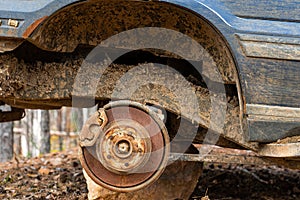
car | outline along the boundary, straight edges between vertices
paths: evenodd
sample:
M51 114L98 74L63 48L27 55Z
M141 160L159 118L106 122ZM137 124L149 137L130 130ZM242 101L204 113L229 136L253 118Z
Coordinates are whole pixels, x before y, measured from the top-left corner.
M89 199L99 198L109 194L116 198L121 192L126 198L153 199L187 199L193 190L201 173L202 162L226 162L256 164L275 164L290 168L300 169L300 26L300 2L296 0L235 0L174 0L152 1L120 0L42 0L36 1L0 0L0 102L11 106L13 110L0 113L0 121L20 120L24 115L24 109L58 109L63 106L90 107L97 104L99 109L85 124L79 136L80 157L90 192ZM244 152L243 156L235 154L236 148ZM176 177L170 184L170 176Z

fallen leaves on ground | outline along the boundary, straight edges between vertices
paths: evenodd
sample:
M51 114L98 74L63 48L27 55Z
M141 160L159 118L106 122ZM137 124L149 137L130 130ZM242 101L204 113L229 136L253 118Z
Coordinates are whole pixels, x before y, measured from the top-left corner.
M87 191L84 176L83 178L82 169L79 161L77 158L77 149L73 149L68 151L58 153L48 154L40 157L32 158L28 160L20 160L19 163L15 161L0 164L0 199L66 199L70 200L75 199L87 199Z
M13 161L4 163L0 163L0 200L11 199L28 199L32 200L45 199L80 200L87 199L87 189L81 165L78 159L77 148L62 152L49 154L26 160ZM199 180L198 185L190 199L195 200L235 199L233 200L244 199L285 200L300 199L300 175L299 170L291 170L275 167L234 165L226 164L221 165L215 164L205 164L203 174Z

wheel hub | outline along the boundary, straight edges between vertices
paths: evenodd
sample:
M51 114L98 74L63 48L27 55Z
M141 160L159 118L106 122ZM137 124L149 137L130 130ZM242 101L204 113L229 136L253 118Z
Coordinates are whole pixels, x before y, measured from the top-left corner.
M157 115L146 106L135 102L127 101L116 101L105 106L87 120L80 134L81 155L80 159L83 167L91 179L98 184L108 189L120 192L132 192L143 188L149 185L158 179L163 172L166 166L170 152L169 141L169 136L163 122Z
M105 168L115 173L132 173L137 171L142 168L149 159L151 151L151 141L149 138L149 134L146 129L139 124L131 120L124 120L113 123L110 127L105 133L104 137L100 138L99 142L97 146L97 153L99 160Z

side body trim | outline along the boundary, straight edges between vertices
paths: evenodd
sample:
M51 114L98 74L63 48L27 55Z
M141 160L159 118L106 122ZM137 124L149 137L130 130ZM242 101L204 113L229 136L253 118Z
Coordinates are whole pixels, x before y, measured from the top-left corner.
M248 129L247 140L253 142L274 142L281 139L288 137L296 136L300 135L300 108L285 107L275 106L271 106L247 104L246 109L247 107L247 115L248 113L247 121Z
M257 35L241 34L237 34L241 46L245 55L249 57L265 58L269 58L287 60L296 60L300 61L300 38L291 38L285 37L269 36Z
M299 118L300 121L300 108L291 107L275 106L270 106L255 104L246 104L246 108L247 112L245 112L249 115L257 115L275 117L295 118Z

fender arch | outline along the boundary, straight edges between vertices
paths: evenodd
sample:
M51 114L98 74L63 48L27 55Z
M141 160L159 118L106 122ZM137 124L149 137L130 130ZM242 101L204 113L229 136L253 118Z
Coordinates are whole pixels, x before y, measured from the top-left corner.
M227 43L221 33L205 19L192 11L166 2L146 2L122 0L117 1L89 1L72 4L56 12L41 23L27 39L32 43L42 49L51 51L66 52L72 52L80 44L96 46L97 44L115 34L135 28L148 27L161 27L178 31L185 34L199 42L213 57L219 67L220 72L224 75L224 81L234 83L238 81L234 74L235 65L233 56Z
M239 97L240 113L239 117L242 119L243 105L242 93L237 69L235 60L229 45L225 38L215 26L202 16L188 9L170 3L153 1L149 2L139 1L117 0L119 1L90 1L73 4L58 11L49 17L29 36L28 40L40 48L48 51L63 52L73 52L80 44L95 46L111 36L124 31L136 28L149 27L161 27L177 31L185 34L192 38L205 48L215 61L225 83L236 85ZM234 141L241 141L239 139Z

